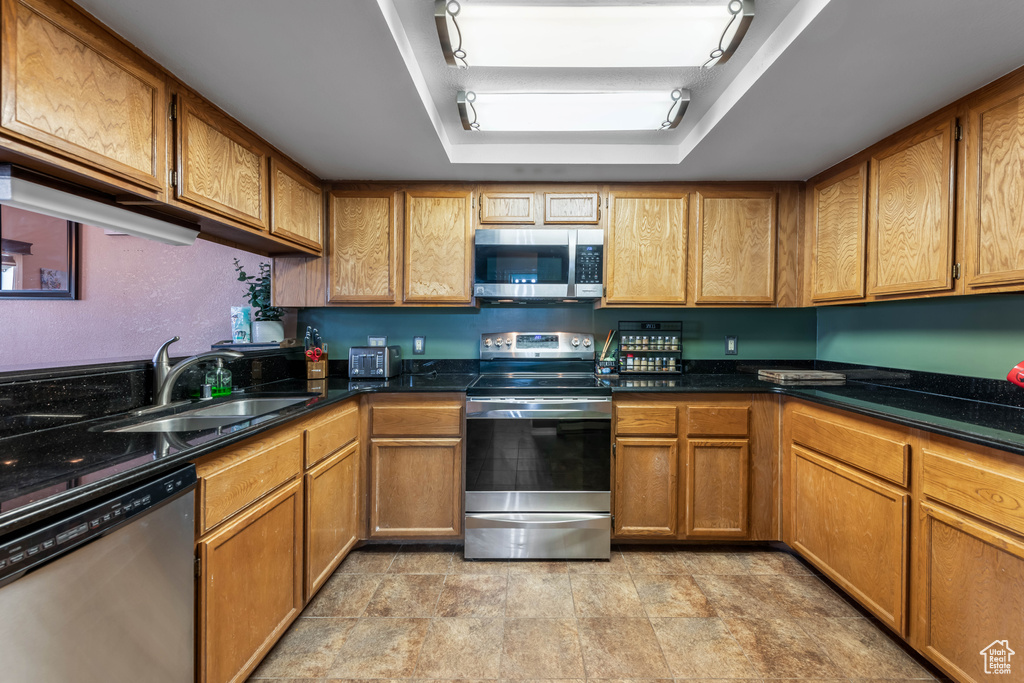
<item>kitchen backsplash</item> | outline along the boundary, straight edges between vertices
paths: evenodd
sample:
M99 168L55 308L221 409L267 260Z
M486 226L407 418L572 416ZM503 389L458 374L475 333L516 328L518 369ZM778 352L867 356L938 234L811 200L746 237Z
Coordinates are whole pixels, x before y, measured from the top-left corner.
M1024 294L1004 294L984 296L949 297L908 301L882 302L859 306L823 307L817 309L817 359L939 373L1004 380L1009 370L1024 358Z
M724 358L724 336L738 336L738 359L812 359L815 354L816 317L814 309L594 309L589 305L541 306L513 305L475 308L312 308L299 310L299 330L308 325L318 328L335 359L339 349L346 357L348 347L366 345L368 334L388 336L388 343L401 345L403 357L412 358L412 336L426 335L426 358L477 358L480 333L503 331L552 331L559 330L591 332L598 338L599 349L609 329L616 329L619 320L682 320L684 357L702 359Z

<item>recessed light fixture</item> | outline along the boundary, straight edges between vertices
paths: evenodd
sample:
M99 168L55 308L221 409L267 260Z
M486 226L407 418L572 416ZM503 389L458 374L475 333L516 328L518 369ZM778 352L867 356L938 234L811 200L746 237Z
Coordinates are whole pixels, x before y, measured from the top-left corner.
M532 0L511 0L499 2L475 2L471 0L435 0L435 22L446 61L450 66L635 68L654 67L696 67L725 62L737 48L754 16L754 0L713 0L692 4L658 1L641 4L557 0L542 4Z
M480 93L460 91L456 97L463 129L470 130L517 132L582 132L652 130L668 130L678 125L689 103L689 91L676 89L669 93L661 91L561 93Z

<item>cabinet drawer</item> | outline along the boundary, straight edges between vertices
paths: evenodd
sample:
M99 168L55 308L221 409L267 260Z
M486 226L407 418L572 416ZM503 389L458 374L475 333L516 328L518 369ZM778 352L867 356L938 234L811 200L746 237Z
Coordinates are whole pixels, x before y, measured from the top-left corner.
M715 436L744 437L748 435L749 411L748 407L722 406L688 406L686 410L687 418L687 435L692 436Z
M791 441L905 487L908 481L909 445L899 432L875 424L864 419L856 420L830 415L813 416L804 412L794 412L791 421Z
M205 533L223 521L299 474L302 467L302 433L296 433L286 437L274 436L263 439L255 439L239 447L215 455L209 460L196 462L197 471L200 481L197 516L200 534Z
M305 468L311 467L358 437L359 427L359 416L358 401L351 401L334 410L330 416L323 420L307 427L305 431Z
M961 457L943 454L926 448L922 451L923 463L923 495L1018 533L1024 534L1024 467L1014 467L1007 463L980 458L969 461Z
M615 407L615 434L620 435L671 436L677 435L677 408L673 405L621 405Z
M373 436L461 436L464 402L454 403L433 403L425 402L418 404L374 404L371 409L371 428Z

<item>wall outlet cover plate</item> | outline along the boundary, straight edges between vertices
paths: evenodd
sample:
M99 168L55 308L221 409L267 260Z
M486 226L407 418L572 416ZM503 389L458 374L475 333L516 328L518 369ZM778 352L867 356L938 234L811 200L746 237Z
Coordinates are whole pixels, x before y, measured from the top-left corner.
M413 343L413 355L423 355L425 352L425 336L415 336Z

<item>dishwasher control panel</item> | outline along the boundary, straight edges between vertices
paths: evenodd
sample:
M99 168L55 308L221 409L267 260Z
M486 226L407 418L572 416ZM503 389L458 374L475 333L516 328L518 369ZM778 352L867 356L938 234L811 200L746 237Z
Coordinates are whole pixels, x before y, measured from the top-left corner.
M197 479L194 465L183 468L109 497L98 503L94 502L42 527L19 536L16 531L13 537L0 543L0 586L16 578L25 572L93 539L106 534L173 497L194 487Z

